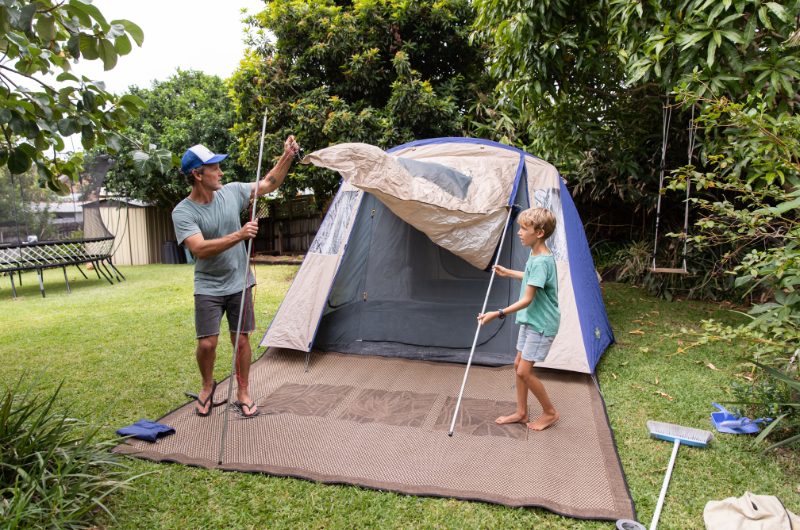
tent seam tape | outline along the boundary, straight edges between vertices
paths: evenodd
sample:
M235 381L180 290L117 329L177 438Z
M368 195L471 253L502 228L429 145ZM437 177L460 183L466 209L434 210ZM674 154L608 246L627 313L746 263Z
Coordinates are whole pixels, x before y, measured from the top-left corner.
M430 139L420 140L407 143L387 150L386 153L392 153L406 148L415 147L445 143L463 143L485 145L515 152L535 158L539 160L544 160L536 156L511 146L488 140L474 138L458 137L442 137Z

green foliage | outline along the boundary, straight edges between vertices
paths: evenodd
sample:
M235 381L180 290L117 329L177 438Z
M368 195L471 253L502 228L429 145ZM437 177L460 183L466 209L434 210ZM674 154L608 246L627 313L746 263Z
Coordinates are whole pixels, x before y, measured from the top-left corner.
M800 4L797 0L782 4L752 0L682 0L678 2L626 0L526 0L516 3L477 0L476 37L491 44L490 72L498 82L498 91L486 105L498 115L485 124L478 120L474 133L485 136L517 137L516 144L554 163L576 188L576 192L597 201L628 202L644 208L654 208L657 197L662 105L668 103L673 87L686 80L689 90L701 95L711 92L731 98L748 93L765 92L765 102L776 112L791 111L798 79L800 48L783 43L793 34ZM684 111L673 116L666 168L684 166L689 115ZM502 134L512 122L517 124L512 134Z
M238 120L233 132L239 138L240 164L253 171L257 164L261 125L265 110L267 114L265 161L278 158L284 138L292 133L307 152L344 142L363 142L387 148L419 138L462 135L464 114L477 86L484 81L482 48L469 44L469 33L475 14L469 0L356 2L347 5L327 0L270 0L262 13L248 18L250 50L229 82ZM283 183L281 191L290 196L306 188L313 188L319 202L332 194L339 182L333 172L298 165ZM275 35L275 44L268 42L267 34Z
M131 479L125 478L127 467L122 462L122 457L109 451L114 443L98 441L100 429L70 417L67 411L56 410L61 386L49 397L43 399L34 392L35 380L26 390L23 377L13 388L6 389L0 398L0 517L4 528L13 529L38 528L85 528L102 511L109 512L103 503L110 494L126 486Z
M189 147L201 143L215 153L226 153L230 156L224 163L223 182L251 180L251 176L238 162L238 143L231 131L236 121L233 104L222 79L196 71L178 71L166 81L154 81L151 88L130 87L131 95L140 98L147 108L127 122L124 134L145 145L154 144L163 148L152 158L136 151L133 146L123 143L119 151L132 158L134 164L117 166L107 177L107 187L122 195L152 203L161 209L170 210L187 195L189 188L179 170L179 159L173 164L173 152L182 155Z
M698 232L689 238L698 249L729 248L718 260L717 271L734 279L734 285L750 292L759 289L774 293L774 299L754 306L749 313L751 320L747 325L725 326L713 320L705 321L703 340L737 340L764 365L757 363L775 382L790 386L795 400L800 385L794 377L788 377L782 373L796 366L785 356L800 346L800 241L800 162L800 116L784 114L776 118L769 113L770 104L766 97L750 95L744 103L734 103L725 98L704 99L706 110L697 121L711 131L721 130L716 136L729 139L710 144L706 150L710 171L701 172L692 166L685 167L670 178L669 187L676 190L685 189L689 183L697 189L717 191L717 201L695 196L691 201L704 215L695 224ZM691 104L701 98L682 91L680 97ZM785 414L795 414L793 408Z
M51 0L5 0L0 3L0 50L5 54L0 72L0 163L16 174L35 168L39 177L39 185L62 195L69 194L68 187L58 179L58 175L67 175L76 183L83 161L79 153L65 159L54 154L65 149L63 138L80 132L83 147L90 150L94 145L104 146L113 154L120 149L119 129L124 126L130 116L136 117L145 104L135 95L118 97L106 91L104 83L71 74L71 61L85 60L102 60L105 71L114 68L120 55L125 55L132 50L131 38L140 47L143 41L143 33L137 25L127 20L107 21L99 10L90 3L77 0L58 2ZM158 150L149 146L138 146L147 159ZM19 85L19 75L33 85L34 89ZM44 80L53 75L59 86Z

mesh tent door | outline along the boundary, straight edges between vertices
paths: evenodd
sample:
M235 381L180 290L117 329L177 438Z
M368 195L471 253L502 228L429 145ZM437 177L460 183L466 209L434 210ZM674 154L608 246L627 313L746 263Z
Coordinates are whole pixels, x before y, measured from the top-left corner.
M326 306L314 344L314 348L345 353L391 356L437 361L466 362L491 274L480 270L433 242L424 234L400 219L371 194L365 194L357 217L346 253ZM513 362L518 329L512 317L503 321L495 320L482 329L474 359L474 363L486 365L505 365ZM489 299L489 308L505 307L518 300L521 281L496 276ZM500 255L500 264L518 270L523 269L529 252L514 234L517 228L512 224ZM523 209L528 207L526 185L520 185L514 202Z

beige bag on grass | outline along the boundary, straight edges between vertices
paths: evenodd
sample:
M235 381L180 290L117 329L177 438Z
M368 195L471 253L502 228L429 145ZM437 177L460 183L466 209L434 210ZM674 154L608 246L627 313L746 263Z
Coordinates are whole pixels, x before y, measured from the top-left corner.
M732 497L719 501L709 501L706 505L704 511L704 519L707 530L800 530L800 517L787 510L776 496L757 495L747 492L739 499Z

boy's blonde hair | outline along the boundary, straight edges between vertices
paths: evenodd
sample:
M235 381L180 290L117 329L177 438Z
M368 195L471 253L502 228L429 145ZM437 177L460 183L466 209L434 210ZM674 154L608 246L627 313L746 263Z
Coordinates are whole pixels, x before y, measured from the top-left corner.
M519 215L517 220L520 226L524 227L533 226L534 230L544 229L544 239L548 239L554 232L556 227L556 219L552 212L545 208L539 207L534 207L523 211Z

